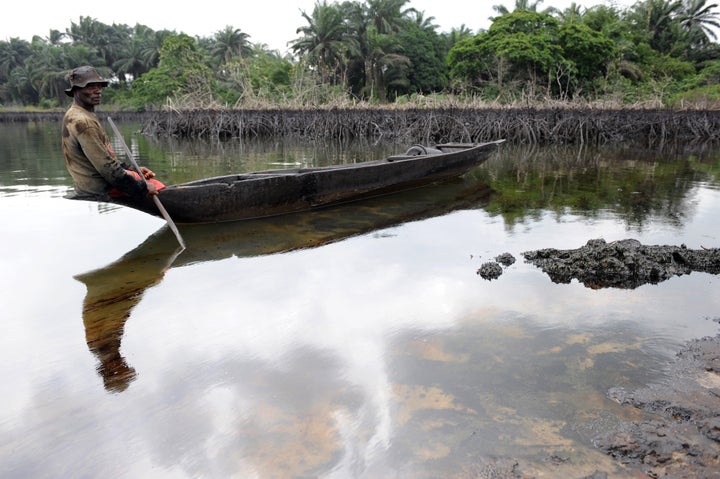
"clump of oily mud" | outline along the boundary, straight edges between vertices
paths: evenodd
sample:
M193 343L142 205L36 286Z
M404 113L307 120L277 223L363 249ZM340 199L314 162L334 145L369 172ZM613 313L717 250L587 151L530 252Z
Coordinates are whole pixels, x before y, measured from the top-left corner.
M695 271L716 274L720 273L720 249L716 248L695 250L689 249L684 245L678 246L644 245L634 239L619 240L608 243L603 239L592 239L584 246L577 249L563 250L549 248L521 253L526 261L542 269L555 283L570 283L574 278L587 287L598 288L610 287L632 289L647 283L656 284L672 277L691 273Z
M516 261L514 256L506 252L494 258L494 261L483 263L476 273L484 279L490 280L499 278L503 272L502 266L507 267L511 265Z

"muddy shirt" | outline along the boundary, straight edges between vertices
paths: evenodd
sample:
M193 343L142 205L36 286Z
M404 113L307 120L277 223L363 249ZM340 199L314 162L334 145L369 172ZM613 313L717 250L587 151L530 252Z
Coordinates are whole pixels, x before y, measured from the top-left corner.
M109 190L114 187L122 192L131 196L142 196L147 195L147 186L143 181L137 180L127 173L125 165L119 161L110 147L109 138L100 123L96 115L73 103L64 116L62 131L62 145L66 166L74 181L75 194L80 198L92 198L102 200L107 200Z

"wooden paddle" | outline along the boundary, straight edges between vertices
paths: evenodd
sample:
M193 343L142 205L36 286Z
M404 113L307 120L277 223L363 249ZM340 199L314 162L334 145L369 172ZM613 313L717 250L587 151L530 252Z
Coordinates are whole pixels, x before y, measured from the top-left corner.
M183 238L182 238L178 229L159 199L158 195L151 195L154 202L176 237L183 251L186 247ZM114 132L119 139L125 151L125 153L132 165L143 180L146 181L141 169L135 160L130 149L125 142L123 137L112 119L108 116L108 120Z

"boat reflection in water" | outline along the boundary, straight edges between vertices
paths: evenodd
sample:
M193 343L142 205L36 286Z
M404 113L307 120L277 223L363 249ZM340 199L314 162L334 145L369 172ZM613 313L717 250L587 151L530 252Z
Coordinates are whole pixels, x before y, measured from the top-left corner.
M275 217L235 222L198 225L182 225L181 230L187 249L181 250L173 234L166 225L149 237L141 244L116 261L102 268L74 276L88 287L82 310L87 345L99 362L97 369L103 380L106 389L111 392L123 392L137 374L121 354L120 349L125 323L147 289L160 283L169 268L235 257L248 257L273 254L320 246L358 235L416 220L442 215L455 210L478 208L486 205L493 191L471 172L463 177L395 194L307 212Z

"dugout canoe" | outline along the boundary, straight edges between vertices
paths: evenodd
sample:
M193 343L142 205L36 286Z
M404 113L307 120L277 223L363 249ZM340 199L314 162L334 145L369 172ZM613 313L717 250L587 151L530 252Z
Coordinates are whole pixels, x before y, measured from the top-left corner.
M208 223L243 220L293 213L400 191L459 176L486 160L504 140L478 144L448 143L427 147L420 145L411 146L405 153L390 156L384 159L351 164L311 168L278 169L216 177L169 186L159 193L159 199L175 223ZM149 199L118 198L112 201L157 216L161 216L153 201Z

